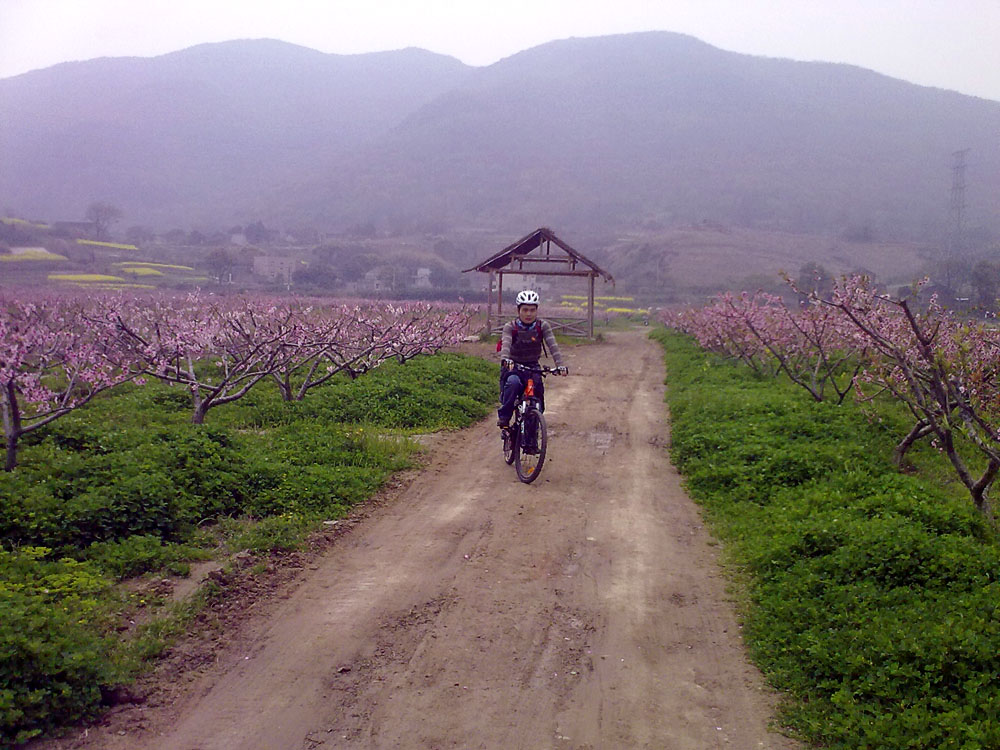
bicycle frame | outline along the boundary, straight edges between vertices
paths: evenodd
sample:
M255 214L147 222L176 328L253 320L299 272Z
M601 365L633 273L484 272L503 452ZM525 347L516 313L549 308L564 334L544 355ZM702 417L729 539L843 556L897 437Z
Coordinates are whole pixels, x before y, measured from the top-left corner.
M516 399L514 412L515 418L519 423L528 408L533 407L543 411L541 398L535 395L535 378L530 376L536 375L542 378L549 374L554 374L557 370L547 367L534 368L516 364L512 367L514 371L523 372L528 374L522 394Z
M515 364L512 369L527 373L524 390L517 398L511 423L503 432L503 444L505 463L514 464L520 481L530 484L538 477L545 459L547 443L547 428L543 414L542 399L536 393L538 378L557 371L547 367L534 368ZM531 425L533 434L529 436L527 424ZM531 448L525 448L526 443L531 443Z

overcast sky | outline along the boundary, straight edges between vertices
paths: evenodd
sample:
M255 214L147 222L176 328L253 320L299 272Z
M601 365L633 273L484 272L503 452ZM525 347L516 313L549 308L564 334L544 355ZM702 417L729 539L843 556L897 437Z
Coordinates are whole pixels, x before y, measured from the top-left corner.
M1000 0L0 0L0 78L67 61L106 56L154 56L209 41L270 37L328 52L347 54L415 46L453 56L470 65L486 65L527 48L556 39L649 30L685 32L726 50L776 57L850 63L919 84L941 87L1000 101Z

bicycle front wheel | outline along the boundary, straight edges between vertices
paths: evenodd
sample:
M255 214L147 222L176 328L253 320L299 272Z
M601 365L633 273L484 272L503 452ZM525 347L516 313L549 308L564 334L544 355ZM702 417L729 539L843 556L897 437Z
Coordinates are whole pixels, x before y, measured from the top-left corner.
M518 438L514 453L515 457L514 465L519 479L525 483L532 483L538 476L542 468L545 458L547 446L547 428L544 416L539 409L532 407L525 412L521 427L521 433Z

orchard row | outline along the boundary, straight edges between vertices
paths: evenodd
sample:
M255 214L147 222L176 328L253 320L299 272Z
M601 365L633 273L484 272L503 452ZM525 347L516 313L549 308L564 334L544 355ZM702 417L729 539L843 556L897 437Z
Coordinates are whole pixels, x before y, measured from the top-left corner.
M778 296L762 293L723 294L705 308L667 315L664 322L695 337L702 347L742 361L759 373L784 374L818 400L834 398L841 403L852 391L863 403L886 394L902 403L913 417L912 429L899 441L894 459L900 465L908 449L918 440L929 436L946 456L979 510L990 513L987 491L1000 470L1000 329L985 322L965 320L944 309L934 297L922 305L881 292L866 277L840 279L828 295L805 294L790 284L798 299L791 306ZM959 447L961 442L973 446L976 459L966 460L970 453Z
M340 303L255 297L222 297L200 293L184 295L145 295L103 294L78 296L32 293L0 295L0 397L6 446L6 470L15 469L19 438L82 406L102 392L127 382L142 384L152 378L187 389L191 395L192 422L201 423L210 409L240 399L262 380L274 381L286 400L299 400L340 372L355 378L393 357L402 361L456 344L469 333L475 310L461 305L417 303Z

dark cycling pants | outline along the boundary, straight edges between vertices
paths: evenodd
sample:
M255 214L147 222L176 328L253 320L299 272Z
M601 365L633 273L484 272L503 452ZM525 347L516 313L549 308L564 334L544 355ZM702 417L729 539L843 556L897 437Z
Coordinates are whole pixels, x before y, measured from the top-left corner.
M501 370L500 381L501 404L498 410L498 419L507 422L511 419L517 398L522 394L528 377L532 377L535 382L535 394L539 398L542 410L544 411L544 386L541 374L533 375L524 371L508 370Z

